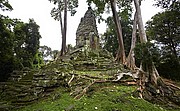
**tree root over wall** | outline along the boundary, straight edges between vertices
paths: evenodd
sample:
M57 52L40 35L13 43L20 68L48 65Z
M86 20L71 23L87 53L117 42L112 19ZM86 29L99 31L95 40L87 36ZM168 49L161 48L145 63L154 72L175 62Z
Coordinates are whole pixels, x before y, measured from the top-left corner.
M162 105L168 108L180 108L180 87L175 84L171 81L169 80L163 79L160 77L157 78L157 82L155 83L151 82L153 81L148 81L148 82L144 79L146 79L144 72L141 70L137 70L139 74L139 78L135 78L129 73L131 72L125 73L121 73L115 76L117 76L117 79L111 80L105 80L100 78L96 78L92 76L80 75L73 74L72 77L68 83L70 84L74 84L71 82L77 83L77 77L80 78L90 82L86 82L86 85L82 84L84 86L79 85L74 87L70 95L73 96L74 96L75 99L79 99L88 92L88 91L94 84L107 83L116 83L128 85L138 85L139 87L135 93L134 94L139 97L144 99L152 103ZM133 79L127 80L122 80L118 78L120 75L121 77L124 75L128 75L131 77L133 77ZM135 77L137 77L136 75Z
M146 100L156 104L164 105L165 107L174 108L180 108L180 87L179 87L172 82L173 81L163 79L160 77L155 78L156 80L156 82L154 82L154 77L152 82L150 79L149 81L145 80L148 79L144 76L146 76L145 72L141 71L139 71L139 78L138 83L139 87L137 91L140 97Z

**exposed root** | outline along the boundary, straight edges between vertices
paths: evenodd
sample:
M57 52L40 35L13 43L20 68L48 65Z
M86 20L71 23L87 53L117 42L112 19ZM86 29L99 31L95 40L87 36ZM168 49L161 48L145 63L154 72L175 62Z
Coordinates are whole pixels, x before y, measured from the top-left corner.
M166 83L165 84L169 86L175 90L180 90L180 87L176 85L174 85L176 84L171 81L166 79L164 79L162 80Z
M138 91L139 93L139 97L154 103L159 104L167 104L165 105L176 107L174 106L180 107L180 95L179 95L175 92L180 91L180 88L172 83L167 81L165 81L159 76L157 76L157 72L152 72L154 73L153 77L151 74L151 79L147 80L147 73L141 70L141 67L138 71L139 75L138 85L139 85ZM155 69L154 71L156 71Z

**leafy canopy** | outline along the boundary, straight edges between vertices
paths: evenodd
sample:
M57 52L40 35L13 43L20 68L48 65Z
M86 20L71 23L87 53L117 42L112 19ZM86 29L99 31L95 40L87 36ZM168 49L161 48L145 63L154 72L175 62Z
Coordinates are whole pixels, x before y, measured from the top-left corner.
M3 11L9 11L13 10L12 6L10 5L8 0L0 0L0 9Z

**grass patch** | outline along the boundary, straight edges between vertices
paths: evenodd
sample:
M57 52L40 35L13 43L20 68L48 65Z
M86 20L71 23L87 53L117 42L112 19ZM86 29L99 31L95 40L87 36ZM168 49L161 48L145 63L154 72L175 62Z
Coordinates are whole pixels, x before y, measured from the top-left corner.
M109 79L114 77L114 75L117 71L118 70L114 70L100 71L90 71L92 70L88 71L76 71L78 70L74 71L74 73L81 75L88 75L94 77L98 77L104 79Z
M74 99L73 97L69 95L69 92L63 92L62 89L57 89L57 91L53 94L48 99L39 101L38 103L30 105L18 110L19 111L96 111L94 110L101 111L168 111L157 105L155 105L146 101L142 99L135 98L132 96L132 92L137 89L136 88L135 86L125 86L117 84L107 83L96 84L91 87L86 94L78 100ZM179 111L177 110L169 110L172 111Z

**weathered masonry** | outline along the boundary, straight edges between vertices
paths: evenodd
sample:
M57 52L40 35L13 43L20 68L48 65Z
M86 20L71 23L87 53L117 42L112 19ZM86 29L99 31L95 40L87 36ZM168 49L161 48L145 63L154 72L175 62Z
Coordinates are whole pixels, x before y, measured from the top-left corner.
M91 7L88 7L88 9L85 14L84 17L82 17L79 25L76 32L76 47L78 48L86 46L88 46L92 49L98 49L99 47L99 39L98 32L96 24L95 15Z

